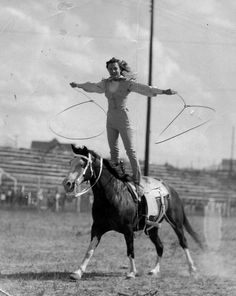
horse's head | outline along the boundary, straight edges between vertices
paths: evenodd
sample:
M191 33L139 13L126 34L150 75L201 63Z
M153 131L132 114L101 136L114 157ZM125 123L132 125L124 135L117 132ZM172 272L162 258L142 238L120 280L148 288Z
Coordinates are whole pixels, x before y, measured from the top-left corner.
M91 180L94 175L92 164L92 156L90 152L87 148L87 147L78 148L73 145L71 145L75 156L70 162L70 170L68 174L63 181L63 185L65 190L67 194L74 193L72 192L76 191L76 187L79 187L83 182Z

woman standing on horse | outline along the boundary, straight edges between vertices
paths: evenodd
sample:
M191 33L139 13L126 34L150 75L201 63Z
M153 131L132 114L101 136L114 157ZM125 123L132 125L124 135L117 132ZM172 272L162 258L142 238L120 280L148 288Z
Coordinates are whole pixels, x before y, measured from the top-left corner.
M114 167L119 167L120 162L119 157L118 137L121 136L125 149L131 165L133 176L133 180L137 190L139 197L143 195L143 191L141 183L141 170L133 142L133 130L130 124L129 116L127 106L127 97L130 92L135 92L145 96L152 97L161 94L172 95L177 93L171 89L163 90L150 86L134 82L135 78L130 69L125 61L122 61L113 57L113 58L106 62L106 67L111 77L104 79L97 83L88 82L84 83L77 83L73 82L69 84L74 88L80 88L87 92L104 93L108 100L107 124L106 122L108 143L110 148L111 161Z

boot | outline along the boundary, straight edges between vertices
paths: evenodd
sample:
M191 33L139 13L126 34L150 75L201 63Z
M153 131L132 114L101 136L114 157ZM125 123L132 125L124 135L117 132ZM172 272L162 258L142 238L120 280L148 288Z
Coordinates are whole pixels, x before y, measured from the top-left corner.
M123 160L120 160L120 163L118 164L122 173L123 177L126 173L125 170L125 166Z
M112 163L112 167L114 168L117 173L118 177L121 179L125 177L125 172L124 165L123 161L118 162L120 163Z

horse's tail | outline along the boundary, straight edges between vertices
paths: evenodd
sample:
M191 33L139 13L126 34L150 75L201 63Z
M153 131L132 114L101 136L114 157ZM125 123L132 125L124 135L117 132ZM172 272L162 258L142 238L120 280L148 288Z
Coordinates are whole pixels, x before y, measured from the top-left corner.
M183 224L186 230L191 236L199 246L202 250L204 248L201 240L198 234L198 233L195 232L192 227L184 211L184 207L183 209Z

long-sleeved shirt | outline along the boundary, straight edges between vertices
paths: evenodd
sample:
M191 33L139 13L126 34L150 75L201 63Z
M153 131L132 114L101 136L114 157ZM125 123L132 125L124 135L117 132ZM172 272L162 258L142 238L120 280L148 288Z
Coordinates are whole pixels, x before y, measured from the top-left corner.
M120 110L126 110L127 97L130 92L136 92L136 93L150 97L154 96L159 93L159 94L163 93L158 88L138 83L131 80L127 80L125 77L121 77L115 80L110 78L104 79L97 83L89 82L84 83L79 85L83 90L87 92L104 93L108 100L108 111L115 110L115 109Z

